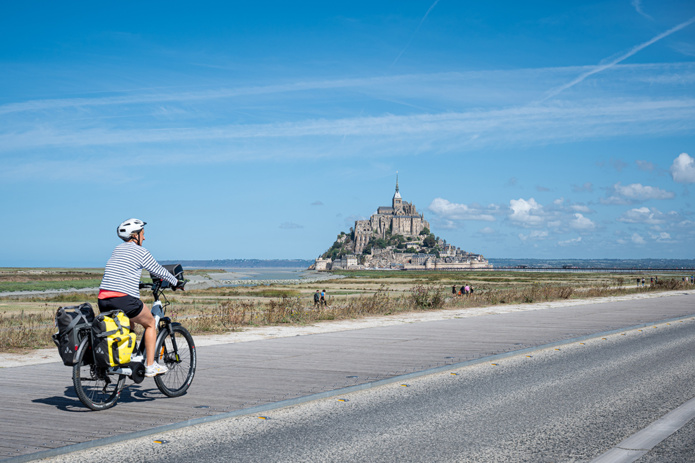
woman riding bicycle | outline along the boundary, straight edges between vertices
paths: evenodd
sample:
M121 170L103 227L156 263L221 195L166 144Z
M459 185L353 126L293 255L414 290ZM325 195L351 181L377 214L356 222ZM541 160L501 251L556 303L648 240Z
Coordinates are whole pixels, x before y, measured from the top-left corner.
M154 317L146 305L140 300L139 285L142 268L170 283L173 288L183 288L183 282L179 282L176 277L156 262L148 250L143 247L145 222L137 219L129 219L120 224L117 229L117 234L124 242L116 247L106 265L98 297L98 305L100 312L115 310L122 310L131 322L131 328L134 328L134 323L140 324L145 329L143 337L146 351L146 369L145 376L152 377L166 373L168 369L154 361L154 356L156 337L156 323Z

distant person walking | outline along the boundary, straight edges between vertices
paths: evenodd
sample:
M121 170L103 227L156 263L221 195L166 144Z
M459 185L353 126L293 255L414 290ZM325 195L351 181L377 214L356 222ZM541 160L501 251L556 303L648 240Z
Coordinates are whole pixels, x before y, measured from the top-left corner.
M326 290L324 289L320 294L320 303L325 306L327 307L326 294Z
M456 286L454 285L452 285L452 294L455 296L457 294L456 290Z
M313 297L314 299L314 307L318 307L320 303L320 295L319 290L316 290Z
M470 287L471 286L467 285L465 287L465 292L466 296L470 295Z

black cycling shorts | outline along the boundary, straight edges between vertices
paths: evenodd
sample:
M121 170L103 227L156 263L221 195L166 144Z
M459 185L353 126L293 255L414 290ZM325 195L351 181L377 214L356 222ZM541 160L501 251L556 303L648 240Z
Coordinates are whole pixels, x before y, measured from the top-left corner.
M100 312L105 312L115 310L122 310L128 318L134 318L140 314L144 306L141 300L129 295L115 297L104 299L98 299L98 307Z

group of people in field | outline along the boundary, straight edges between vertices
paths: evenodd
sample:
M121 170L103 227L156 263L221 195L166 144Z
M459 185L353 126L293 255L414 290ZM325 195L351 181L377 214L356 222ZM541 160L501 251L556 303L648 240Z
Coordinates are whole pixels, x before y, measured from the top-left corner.
M326 291L325 289L321 291L317 290L314 294L314 307L318 307L322 305L327 307L326 295Z
M469 284L463 284L457 292L456 288L456 284L452 286L452 294L455 296L467 296L472 295L474 291L472 286Z
M682 282L685 283L695 284L695 276L691 275L690 277L686 276L682 278ZM645 278L638 278L636 279L637 287L643 286L642 287L646 286L645 285ZM650 278L650 285L658 284L658 276L655 276Z

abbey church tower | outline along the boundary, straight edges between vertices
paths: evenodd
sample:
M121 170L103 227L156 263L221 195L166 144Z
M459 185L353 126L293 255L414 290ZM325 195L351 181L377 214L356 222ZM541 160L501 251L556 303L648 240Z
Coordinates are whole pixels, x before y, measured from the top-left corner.
M396 186L395 193L392 200L392 206L393 210L396 214L401 213L402 213L403 209L402 204L402 199L400 193L399 194L398 173L397 175L396 182Z

